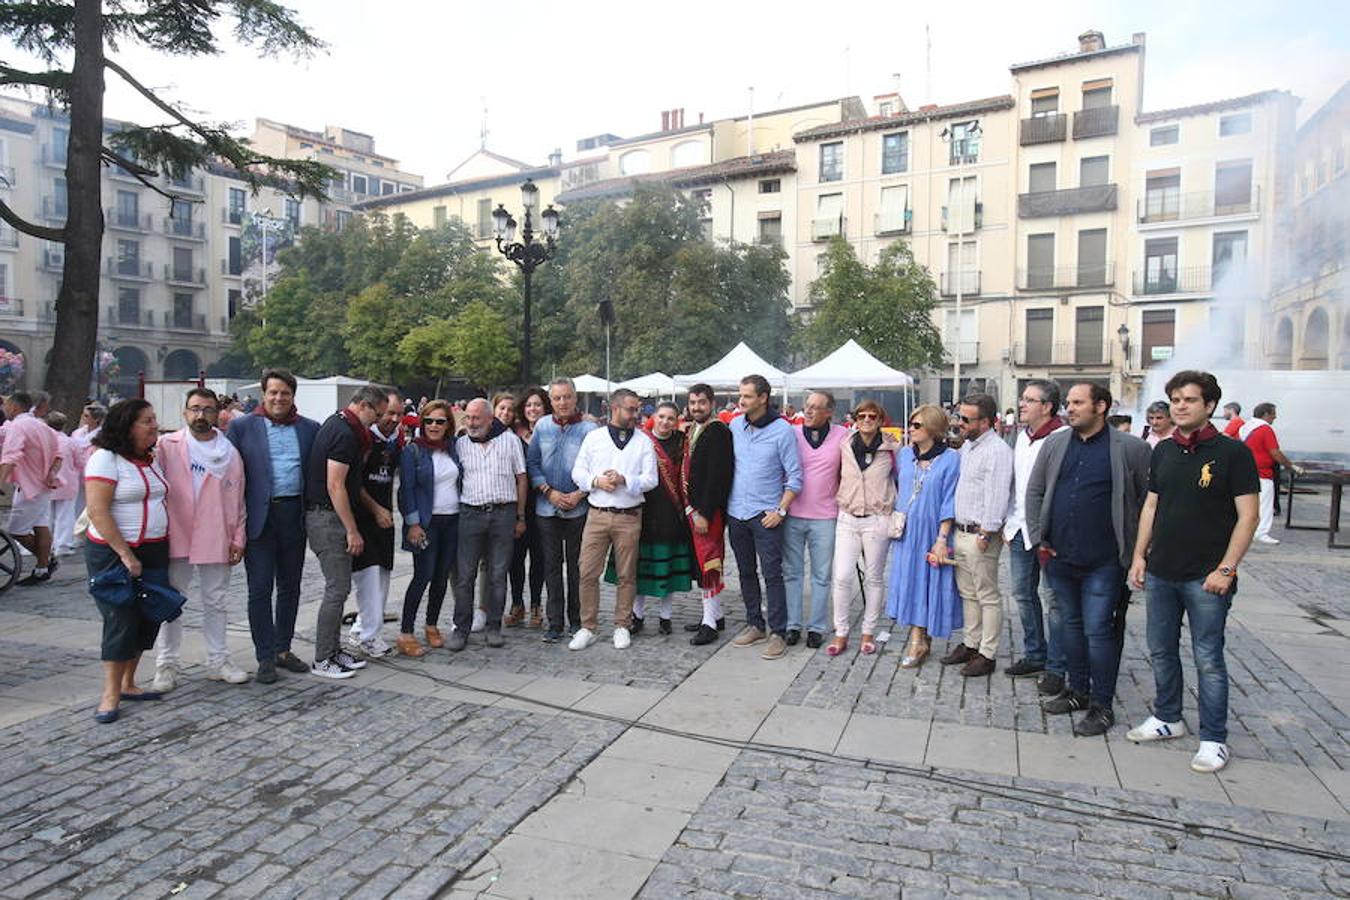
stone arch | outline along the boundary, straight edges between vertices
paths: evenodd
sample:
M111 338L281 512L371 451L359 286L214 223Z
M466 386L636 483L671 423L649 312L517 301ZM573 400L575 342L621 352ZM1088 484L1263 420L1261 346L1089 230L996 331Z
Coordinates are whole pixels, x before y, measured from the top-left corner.
M1284 316L1278 322L1276 326L1272 355L1272 368L1281 369L1291 368L1291 364L1293 349L1293 328L1292 321L1288 316Z
M1318 306L1310 312L1305 322L1303 330L1299 369L1327 369L1330 332L1329 318L1325 308Z
M139 375L144 372L146 378L152 377L148 355L138 347L129 345L115 348L113 352L118 362L118 374L108 380L108 390L124 399L139 396Z
M173 351L166 356L163 364L165 380L196 380L202 369L201 360L198 354L193 351L185 349L179 349Z

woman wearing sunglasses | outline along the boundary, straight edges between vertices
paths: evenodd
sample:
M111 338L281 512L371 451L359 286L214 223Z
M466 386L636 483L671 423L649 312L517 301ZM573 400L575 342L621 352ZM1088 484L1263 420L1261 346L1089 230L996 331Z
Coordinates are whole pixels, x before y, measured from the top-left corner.
M453 413L448 401L438 399L427 402L421 410L421 435L405 448L400 459L399 507L403 517L403 548L414 554L414 572L405 594L400 631L396 646L402 655L419 658L426 652L414 633L417 614L423 596L430 587L425 623L426 643L433 648L444 647L444 640L437 626L449 579L455 567L460 488L463 475L452 437Z
M859 560L864 563L864 605L860 651L866 655L874 654L876 647L873 637L884 597L884 576L889 541L888 524L895 497L894 454L901 446L882 432L883 410L874 400L864 400L853 412L854 434L841 444L840 481L836 499L839 507L834 548L832 597L835 636L825 651L830 656L837 656L847 648L855 573Z
M951 556L949 537L953 526L955 496L959 470L959 454L949 451L945 438L948 425L947 415L937 406L925 405L914 410L908 421L909 449L898 454L898 483L891 526L893 538L887 612L898 624L910 625L909 637L900 666L910 669L921 665L930 651L932 635L944 639L962 625L962 609L952 566L941 563Z

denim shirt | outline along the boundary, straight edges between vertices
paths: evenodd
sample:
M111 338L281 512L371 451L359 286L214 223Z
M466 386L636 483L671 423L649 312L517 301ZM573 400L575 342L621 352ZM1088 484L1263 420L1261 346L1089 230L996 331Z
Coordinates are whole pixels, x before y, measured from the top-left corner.
M564 493L570 493L579 489L572 478L571 472L584 437L597 427L595 423L583 421L565 426L558 425L554 418L550 416L537 421L526 456L528 478L536 496L536 512L537 516L571 518L585 516L589 507L584 499L572 510L560 510L548 501L538 489L545 484Z
M762 428L752 427L742 415L731 423L735 464L732 485L727 507L728 516L744 520L754 519L769 511L776 510L785 490L800 493L803 481L795 430L785 419L779 418Z
M267 418L266 431L271 463L272 485L272 497L301 496L303 491L299 438L293 425L278 425Z

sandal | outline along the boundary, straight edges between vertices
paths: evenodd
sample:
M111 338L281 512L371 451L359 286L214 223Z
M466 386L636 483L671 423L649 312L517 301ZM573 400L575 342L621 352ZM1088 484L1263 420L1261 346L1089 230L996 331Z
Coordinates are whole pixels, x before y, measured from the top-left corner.
M863 634L860 645L860 652L864 655L873 655L876 651L876 645L872 635L868 634Z
M931 648L931 638L926 636L922 640L911 637L906 646L900 665L904 668L916 668L921 665L928 655Z
M426 652L415 636L411 634L400 634L396 640L396 646L398 651L401 655L415 658L424 656Z
M427 625L425 630L427 645L432 648L442 648L446 645L438 627Z
M505 618L502 624L506 627L519 627L525 622L525 612L523 606L513 606Z
M831 657L835 657L846 651L848 642L846 637L842 637L836 636L826 648L827 655Z

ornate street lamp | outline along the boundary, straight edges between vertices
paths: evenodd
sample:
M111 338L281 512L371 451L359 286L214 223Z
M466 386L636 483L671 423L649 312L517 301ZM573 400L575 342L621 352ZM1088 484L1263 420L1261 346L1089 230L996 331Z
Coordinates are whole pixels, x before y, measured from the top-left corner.
M523 223L520 242L515 241L517 225L515 220L501 203L492 214L496 246L500 253L521 269L524 281L523 334L521 369L521 384L529 384L531 369L532 272L541 264L553 258L559 233L559 214L551 205L539 213L539 190L529 178L521 188ZM535 240L534 219L537 215L543 236L543 242Z

